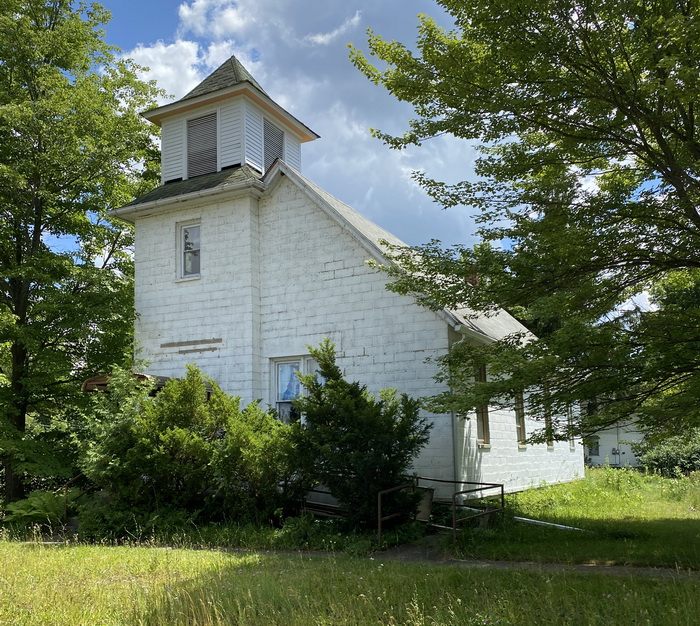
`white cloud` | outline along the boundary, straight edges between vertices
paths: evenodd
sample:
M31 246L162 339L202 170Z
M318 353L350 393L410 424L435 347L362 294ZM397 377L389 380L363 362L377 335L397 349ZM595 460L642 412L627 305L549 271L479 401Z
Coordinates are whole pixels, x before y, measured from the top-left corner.
M410 244L437 238L449 243L472 240L473 222L468 217L470 209L457 208L442 212L409 175L414 170L422 170L432 177L453 182L470 176L474 155L465 142L443 137L426 143L422 147L403 152L391 150L369 135L370 126L399 135L413 113L409 105L399 102L366 79L351 65L346 50L336 44L347 36L360 46L364 38L359 27L366 22L388 37L409 42L414 38L415 10L429 11L433 0L415 0L417 6L406 12L404 0L360 0L348 11L347 5L320 0L180 0L177 24L171 24L171 33L160 33L167 43L160 40L149 46L140 45L126 55L151 68L145 78L151 79L179 99L234 53L276 102L320 134L322 139L303 146L303 174Z
M168 95L174 95L180 97L193 88L201 81L202 77L196 68L199 61L199 44L192 41L180 41L170 44L159 41L149 46L141 44L126 54L139 64L148 68L141 77L147 80L155 80L160 88L165 90Z
M182 37L187 33L192 33L197 36L218 39L232 38L240 40L252 34L260 40L271 38L271 33L285 33L287 29L285 15L289 15L292 9L289 2L282 0L194 0L190 2L183 2L179 7L178 13L180 20L178 35Z
M326 33L322 33L310 34L304 37L304 41L313 45L328 45L353 28L359 25L361 18L361 11L357 10L354 16L345 20L342 25L331 31Z

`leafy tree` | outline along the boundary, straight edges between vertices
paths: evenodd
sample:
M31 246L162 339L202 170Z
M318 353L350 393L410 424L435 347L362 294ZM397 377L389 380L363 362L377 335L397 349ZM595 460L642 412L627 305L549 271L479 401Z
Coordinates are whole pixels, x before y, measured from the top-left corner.
M401 148L446 133L471 141L479 152L474 179L451 184L432 179L428 173L416 173L416 178L442 206L475 206L482 244L444 249L434 241L413 250L395 250L394 290L415 295L423 304L492 312L498 304L519 318L538 337L525 333L483 347L460 344L444 361L443 375L454 391L435 399L433 409L465 411L486 399L508 405L519 390L529 390L529 411L538 418L564 413L571 404L587 403L581 428L589 433L635 413L646 427L672 431L700 422L700 300L700 213L700 133L697 122L700 93L700 8L694 0L647 1L643 0L437 0L455 22L454 30L443 30L430 18L421 15L416 51L369 33L369 50L383 65L378 69L359 50L352 50L352 60L367 77L414 107L416 117L401 137L374 132L392 148ZM494 375L487 383L473 383L474 366L486 362ZM631 297L649 292L652 306L639 306ZM557 437L567 437L567 423L553 423Z
M693 472L700 472L700 429L695 429L675 436L667 437L660 441L656 441L652 438L634 446L635 452L641 466L648 471L656 472L668 477L676 477L680 474L689 474Z
M394 390L384 390L378 398L373 398L359 382L347 382L336 364L334 345L326 339L318 348L309 348L311 356L317 360L320 379L316 374L300 375L300 381L309 393L293 401L298 413L304 416L305 425L295 431L299 463L304 472L326 486L345 508L349 525L356 527L377 523L377 492L403 483L415 457L428 441L431 424L419 416L419 403L405 394L398 396ZM403 498L397 493L393 505L408 514L415 508L416 502L411 497Z
M6 503L20 498L27 483L43 476L70 475L72 459L60 453L71 449L67 442L79 426L79 381L119 360L130 340L133 314L132 265L128 252L133 232L125 225L108 219L106 210L123 205L153 182L156 152L151 131L137 113L153 104L157 91L137 78L137 67L104 42L101 27L110 14L97 4L75 4L69 0L4 0L0 8L0 455L3 462Z

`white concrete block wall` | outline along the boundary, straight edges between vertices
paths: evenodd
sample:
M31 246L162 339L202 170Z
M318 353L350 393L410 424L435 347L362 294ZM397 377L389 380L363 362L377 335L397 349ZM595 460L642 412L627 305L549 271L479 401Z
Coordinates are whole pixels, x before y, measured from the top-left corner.
M240 198L223 204L203 205L139 219L136 223L136 339L140 357L149 363L147 371L155 374L178 377L184 374L186 363L195 363L229 392L253 391L253 331L257 314L254 304L255 289L252 284L255 277L252 268L258 244L254 242L256 201L249 198ZM178 279L178 224L198 220L200 224L201 250L201 278Z
M518 445L515 417L513 411L489 408L490 442L487 446L477 444L475 416L471 415L469 419L458 419L456 426L459 453L463 470L461 480L475 482L492 482L504 484L506 491L516 491L543 484L550 484L569 481L584 476L582 446L580 440L575 440L572 447L569 441L559 441L548 447L547 443ZM542 424L532 419L526 419L526 433L542 428Z
M185 364L195 362L228 392L242 396L245 402L260 398L266 403L273 403L271 359L306 355L308 345L317 345L327 336L336 344L338 362L347 378L365 383L373 393L390 386L415 397L434 395L440 390L434 380L436 365L425 360L445 353L448 345L448 325L435 313L418 306L412 298L386 291L386 277L365 265L370 253L350 233L316 206L303 191L284 176L274 190L260 199L242 198L188 207L136 220L136 334L142 357L151 361L147 371L166 376L183 376ZM570 479L584 473L581 446L570 452L568 442L557 443L551 451L546 445L518 448L514 415L494 410L491 414L491 449L477 447L474 422L453 421L450 415L430 416L434 423L430 443L414 464L420 475L450 480L455 478L454 457L460 457L462 480L503 482L509 490ZM198 219L201 225L201 278L177 280L177 224Z
M415 397L435 393L435 365L425 363L425 358L443 353L447 346L447 326L432 312L417 306L413 299L386 291L387 277L366 266L369 252L336 222L311 203L305 193L285 177L272 195L261 199L260 207L262 279L261 286L262 369L269 368L271 359L306 354L308 345L317 346L326 336L335 342L339 364L345 376L363 383L374 393L388 386ZM447 416L436 416L430 443L417 464L421 472L451 478L453 474L451 446L451 419ZM263 398L268 402L272 401L270 388Z

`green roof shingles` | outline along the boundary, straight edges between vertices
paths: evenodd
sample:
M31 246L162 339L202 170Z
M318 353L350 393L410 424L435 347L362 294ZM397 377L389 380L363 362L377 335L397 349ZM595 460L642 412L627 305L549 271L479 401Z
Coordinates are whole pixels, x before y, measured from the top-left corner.
M260 180L263 176L250 166L245 165L225 169L218 172L197 176L189 179L167 183L156 188L125 205L125 207L135 206L188 194L196 192L248 181Z
M181 98L182 101L215 92L219 90L231 87L243 82L247 82L264 94L267 95L260 85L234 55L229 58L229 59L191 91Z

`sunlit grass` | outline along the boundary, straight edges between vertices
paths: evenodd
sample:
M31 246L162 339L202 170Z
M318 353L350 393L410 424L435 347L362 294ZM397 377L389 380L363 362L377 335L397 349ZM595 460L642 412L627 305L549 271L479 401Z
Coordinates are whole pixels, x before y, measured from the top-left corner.
M650 624L695 624L700 608L697 579L662 580L565 573L511 572L461 569L457 567L383 562L381 558L326 557L256 553L240 554L195 550L131 547L61 546L0 541L1 577L0 624L59 624L63 625L126 624L170 625L217 624L303 625L316 624L608 624L612 613L624 617L623 623Z
M599 563L700 569L700 477L680 477L673 479L645 475L636 471L602 468L589 471L585 479L568 484L529 490L509 497L509 514L581 528L586 532L558 530L515 522L507 514L504 520L489 528L466 529L460 536L457 548L458 555L479 558L508 559L580 563Z

